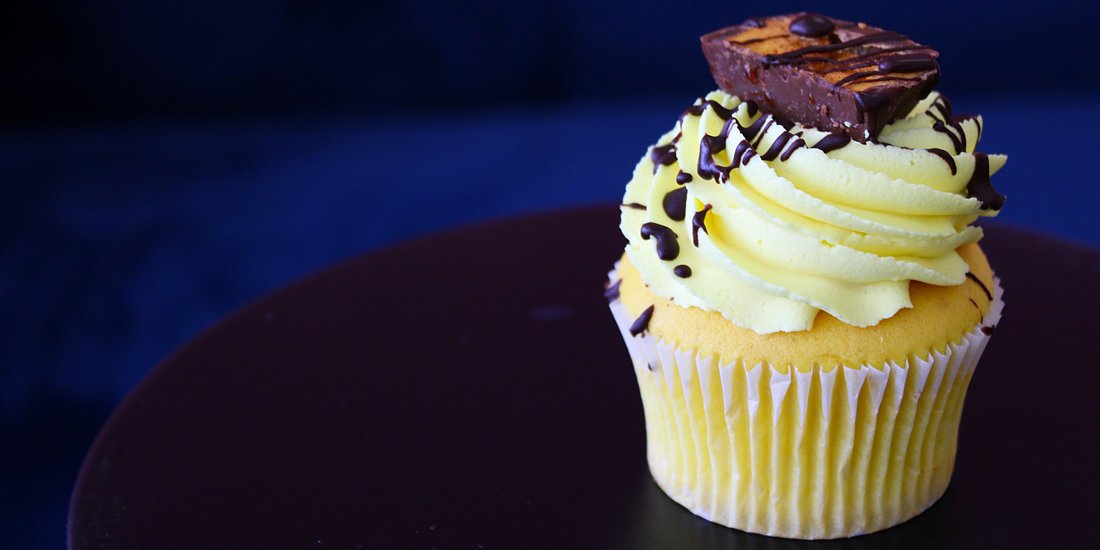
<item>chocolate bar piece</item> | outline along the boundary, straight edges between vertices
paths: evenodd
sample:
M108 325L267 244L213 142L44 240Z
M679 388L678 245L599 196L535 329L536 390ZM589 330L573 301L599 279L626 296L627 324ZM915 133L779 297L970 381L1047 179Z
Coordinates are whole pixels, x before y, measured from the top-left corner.
M859 141L874 140L886 124L905 115L937 85L939 76L938 53L899 34L866 25L833 19L813 13L801 13L761 19L751 19L739 25L712 32L701 37L702 47L716 82L726 92L756 103L762 110L778 117L827 131L844 133Z

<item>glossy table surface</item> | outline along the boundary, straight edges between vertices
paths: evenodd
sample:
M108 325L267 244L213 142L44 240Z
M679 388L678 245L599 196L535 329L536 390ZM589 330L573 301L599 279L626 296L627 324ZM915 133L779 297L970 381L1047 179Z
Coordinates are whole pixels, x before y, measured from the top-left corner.
M461 228L367 254L306 278L232 314L165 360L119 407L92 445L74 490L69 521L70 548L463 547L792 548L805 546L866 548L991 547L1078 547L1092 543L1098 504L1100 452L1092 442L1100 415L1100 375L1090 364L1099 325L1092 315L1100 306L1100 254L1042 236L993 224L982 244L1005 288L1006 312L969 389L954 479L943 499L915 520L877 534L821 544L773 539L712 525L674 504L651 482L646 466L642 410L629 360L601 294L606 272L623 248L613 205L547 213Z

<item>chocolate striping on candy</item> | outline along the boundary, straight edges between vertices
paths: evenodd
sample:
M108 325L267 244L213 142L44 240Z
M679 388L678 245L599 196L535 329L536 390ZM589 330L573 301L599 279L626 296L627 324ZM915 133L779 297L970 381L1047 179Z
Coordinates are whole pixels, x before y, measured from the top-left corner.
M938 53L899 34L859 23L837 20L816 14L802 13L756 20L716 31L701 37L702 46L716 82L726 92L756 103L775 116L826 131L843 133L860 141L875 140L885 124L905 115L936 86L939 78Z
M827 17L818 14L808 13L793 19L789 26L790 32L797 35L807 37L820 37L825 36L834 31L835 25L833 21Z
M642 225L640 229L640 233L643 240L647 240L651 237L657 240L656 248L657 254L660 259L668 261L673 260L679 255L679 245L677 241L677 235L669 228L663 225L652 222L647 222Z
M678 185L683 185L692 181L694 177L690 173L679 171L676 177L676 181Z
M638 318L634 321L629 329L630 334L633 336L637 336L647 330L653 314L655 305L651 305L642 312Z
M664 211L669 218L675 221L684 221L686 213L687 188L681 187L666 194L662 201L662 206Z
M675 275L681 278L689 278L692 274L691 267L683 264L681 264L674 267L673 272Z

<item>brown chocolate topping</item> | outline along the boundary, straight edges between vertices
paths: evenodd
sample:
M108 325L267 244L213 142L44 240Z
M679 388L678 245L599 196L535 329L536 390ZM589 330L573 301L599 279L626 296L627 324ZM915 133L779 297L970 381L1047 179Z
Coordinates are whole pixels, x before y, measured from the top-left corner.
M937 155L948 165L952 175L957 174L957 165L952 155L943 149L935 148L925 149L930 153Z
M852 138L848 134L830 133L815 144L813 148L821 150L826 153L843 147L849 144Z
M968 197L978 199L983 210L999 210L1003 207L1006 197L995 190L991 183L988 157L985 153L975 152L975 168L967 187Z
M705 225L705 219L708 212L712 209L712 205L706 204L703 209L694 214L692 220L692 238L694 247L699 247L698 233L701 228L704 233L709 233Z
M673 260L679 255L679 246L677 240L677 235L669 228L663 225L652 222L647 222L642 225L640 229L640 233L643 240L647 240L651 237L655 238L657 242L656 247L657 254L660 259L668 261Z
M758 103L768 112L822 130L844 133L860 141L873 140L887 123L906 114L938 83L939 70L936 52L897 33L814 14L804 13L763 19L763 27L754 21L710 33L701 38L703 49L716 82L724 91Z
M681 278L689 278L692 274L691 267L683 264L681 264L674 267L673 272L675 275Z
M820 37L825 36L832 32L835 28L834 22L827 17L813 13L808 13L795 18L790 22L789 29L791 33L801 36L808 37Z
M672 164L677 161L676 154L676 147L675 142L660 146L653 147L649 155L654 164L653 172L655 173L659 166L663 165L667 166Z
M793 153L796 150L800 148L805 147L806 144L804 140L800 138L798 138L790 144L780 157L780 161L787 161Z
M651 305L642 312L641 314L632 324L629 331L632 336L637 336L647 330L653 314L655 306Z
M676 181L678 185L683 185L692 181L693 177L690 173L679 171L676 177Z
M777 137L776 139L765 153L761 155L761 159L767 161L771 161L777 158L786 146L789 140L794 137L792 134L786 132Z
M681 187L666 194L662 201L663 210L669 218L675 221L684 221L686 214L686 210L687 188Z
M990 291L986 285L975 275L971 272L967 272L966 275L967 278L973 281L982 289L988 300L992 301L993 297Z
M641 210L647 210L647 207L645 205L638 203L625 203L620 205L621 207L634 209Z

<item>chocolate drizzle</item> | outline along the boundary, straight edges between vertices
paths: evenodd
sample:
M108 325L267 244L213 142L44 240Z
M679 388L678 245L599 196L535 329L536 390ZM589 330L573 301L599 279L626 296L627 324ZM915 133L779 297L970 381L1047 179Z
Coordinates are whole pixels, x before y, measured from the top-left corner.
M752 123L749 127L742 129L742 134L746 140L754 142L753 147L757 145L759 141L775 121L773 117L769 116L762 116Z
M931 148L925 150L936 155L946 162L952 175L957 174L957 165L952 155L946 151L938 148Z
M697 169L699 176L704 179L713 180L719 182L728 180L730 171L736 166L736 163L726 166L721 166L714 161L713 155L725 150L726 137L724 128L722 133L716 136L705 135L700 142L700 151Z
M796 65L803 66L822 64L815 72L824 75L837 72L855 71L834 82L832 86L836 89L860 82L921 81L920 77L907 77L899 75L926 72L938 72L939 68L934 51L927 47L911 42L903 34L886 31L868 33L845 41L809 46L780 54L762 56L763 66ZM854 94L868 128L879 128L877 117L878 108L891 97L878 91L862 91ZM842 59L816 54L837 53L846 50L858 51L855 55ZM864 47L873 44L887 44L905 42L902 46L871 48ZM791 27L793 33L796 21L815 14L808 14L792 21ZM866 68L871 70L857 71Z
M675 142L660 146L654 146L650 152L649 158L654 162L654 174L659 166L663 165L667 166L672 164L677 161L676 154L676 144Z
M1004 206L1005 196L996 191L991 184L988 156L984 153L974 152L975 162L975 168L967 187L968 197L977 199L980 203L983 210L999 210Z
M702 210L698 211L693 215L692 222L692 240L695 247L699 247L698 231L702 229L704 233L709 233L705 225L705 219L707 214L712 208L712 204L706 204Z
M679 255L679 246L677 240L677 235L669 228L663 225L652 222L647 222L642 225L640 229L641 236L645 241L652 237L656 239L656 248L657 254L660 259L668 261L673 260Z
M629 329L630 334L633 336L637 336L647 330L653 314L655 305L651 305L642 312L639 316L632 324Z
M971 272L967 272L966 275L967 278L975 282L982 290L987 297L988 300L992 301L993 297L989 289L976 275Z
M798 139L789 132L785 132L775 139L769 148L760 158L766 161L776 160L792 138ZM783 160L789 159L789 154L784 154Z
M681 264L674 267L673 272L677 277L683 278L687 278L692 275L692 271L690 267L683 264Z
M826 153L842 148L849 144L853 140L848 134L830 133L815 144L813 148L818 149Z
M973 119L978 129L978 137L980 138L981 129L979 120L974 116L969 115L956 117L952 115L951 104L945 96L940 95L924 113L935 121L932 129L945 135L951 140L956 154L966 152L968 143L966 134L962 124L965 121Z
M723 127L718 136L705 135L700 144L700 152L697 170L701 178L715 181L719 183L729 180L730 172L739 166L747 164L752 157L757 154L750 144L742 139L731 156L731 164L724 166L718 164L713 160L713 155L726 150L726 142L730 129L735 125L740 128L735 119L731 119Z
M621 207L639 210L647 210L647 207L645 205L638 203L625 203L620 205Z
M804 140L800 138L798 138L790 144L780 157L780 161L786 161L790 158L794 151L800 148L805 147L806 144Z
M619 291L622 280L620 279L606 288L603 294L604 298L609 301L613 301L619 298Z
M687 188L681 187L666 194L662 201L663 210L669 218L675 221L684 221L686 214L686 210Z
M745 165L757 154L755 150L746 141L742 140L735 149L734 153L732 156L732 166Z
M806 37L821 37L829 34L835 29L835 25L832 20L824 16L814 13L807 13L793 19L789 25L790 33Z
M679 171L676 177L676 181L678 185L683 185L692 181L694 177L690 173Z
M733 117L733 110L725 108L723 105L713 100L698 98L697 103L684 110L680 117L681 121L686 115L699 116L708 108L712 109L718 117L724 120L728 120ZM751 107L755 107L754 103Z

